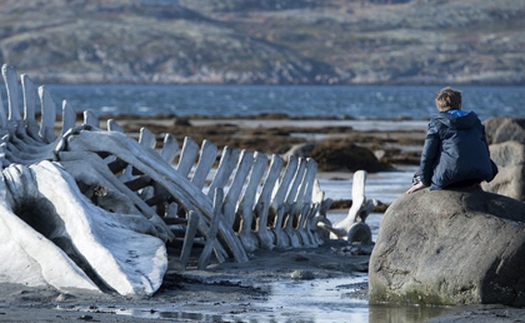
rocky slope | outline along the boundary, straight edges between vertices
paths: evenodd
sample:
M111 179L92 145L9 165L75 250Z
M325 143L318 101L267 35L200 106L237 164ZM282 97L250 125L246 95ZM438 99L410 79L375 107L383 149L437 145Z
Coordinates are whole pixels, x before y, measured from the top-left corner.
M61 0L35 1L4 0L0 4L0 62L10 64L40 83L184 83L253 84L525 84L525 2L513 0L486 1L482 0L312 0L88 0Z

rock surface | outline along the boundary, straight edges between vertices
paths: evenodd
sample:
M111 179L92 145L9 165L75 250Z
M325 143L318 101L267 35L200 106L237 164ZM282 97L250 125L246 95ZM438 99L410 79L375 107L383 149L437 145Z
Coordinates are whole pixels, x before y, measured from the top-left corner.
M491 157L498 166L499 171L496 177L489 183L482 183L483 189L490 192L507 196L521 201L525 201L525 184L523 174L525 174L525 145L516 141L506 141L501 143L491 145L490 148Z
M320 171L347 171L354 172L360 170L364 170L368 172L374 172L390 170L394 167L388 163L380 161L370 149L356 145L348 141L340 141L327 140L317 143L304 143L295 145L283 155L286 160L289 156L308 157L313 158L318 163Z
M393 168L390 164L379 161L372 151L368 149L347 141L334 141L326 140L316 145L309 156L319 163L319 169L322 171L341 171L339 170L354 172L360 170L364 170L368 172L374 172L390 170Z
M508 141L516 141L521 143L525 143L525 119L514 118L506 117L491 117L483 122L485 126L487 137L489 144L494 144L503 142Z
M525 185L523 176L525 169L525 119L505 117L492 117L484 121L487 137L490 147L491 157L498 167L499 171L498 175L489 183L483 183L483 189L490 192L507 196L523 201L525 198Z
M416 303L441 305L472 304L488 304L497 303L519 307L525 306L525 226L525 204L510 198L477 190L442 190L429 192L425 190L408 195L403 195L390 206L382 221L376 244L371 257L369 271L370 302Z

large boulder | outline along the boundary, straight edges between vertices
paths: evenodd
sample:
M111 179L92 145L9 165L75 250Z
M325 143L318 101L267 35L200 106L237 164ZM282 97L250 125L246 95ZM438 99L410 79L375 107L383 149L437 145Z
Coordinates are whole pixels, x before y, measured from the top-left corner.
M524 179L525 169L525 145L516 141L506 141L501 143L491 145L490 148L491 157L498 166L499 171L496 177L489 183L484 182L482 185L484 190L494 193L511 197L525 202L525 183Z
M381 223L375 247L371 256L369 269L370 303L384 302L447 305L497 303L520 307L525 307L525 204L517 200L479 190L463 190L440 190L434 191L422 190L412 194L406 194L397 199L388 209Z
M525 183L524 179L525 169L525 119L505 117L492 117L484 121L487 137L490 147L491 157L499 168L499 172L495 179L489 183L483 183L483 189L487 191L511 197L523 201L525 200Z
M488 141L490 145L491 144L499 143L507 141L517 141L525 144L525 119L518 118L504 117L492 117L482 122L484 123Z

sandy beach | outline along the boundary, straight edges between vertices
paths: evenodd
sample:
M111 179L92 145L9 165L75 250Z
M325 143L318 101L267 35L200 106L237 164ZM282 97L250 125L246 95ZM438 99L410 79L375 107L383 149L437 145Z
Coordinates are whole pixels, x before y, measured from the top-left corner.
M198 270L191 267L183 271L171 265L159 291L150 297L128 297L105 294L91 294L79 291L61 292L52 289L34 288L12 284L0 284L0 322L62 322L81 321L104 322L314 322L491 322L525 322L525 310L508 308L496 305L461 307L438 307L369 305L367 298L368 251L351 245L344 241L332 240L317 248L258 250L251 255L247 263L228 262L210 265L206 270ZM284 153L293 145L314 140L347 140L374 150L383 150L386 160L397 166L413 165L424 138L425 121L295 120L268 119L264 120L231 119L227 120L159 118L115 118L129 135L136 135L143 125L158 135L173 133L181 143L185 135L197 140L208 139L218 146L229 145L244 149L263 150L268 153ZM351 177L351 172L321 174L325 178ZM338 216L344 216L348 209L334 209L329 212Z

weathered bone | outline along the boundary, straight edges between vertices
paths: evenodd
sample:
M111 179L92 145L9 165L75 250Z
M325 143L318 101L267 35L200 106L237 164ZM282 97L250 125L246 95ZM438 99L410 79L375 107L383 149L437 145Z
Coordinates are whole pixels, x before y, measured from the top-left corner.
M61 137L64 136L67 131L75 126L76 118L76 114L74 110L69 103L65 100L64 99L62 106L62 126Z
M42 110L42 117L41 126L39 134L42 139L47 143L52 143L56 138L54 131L54 127L56 118L56 106L51 96L48 91L46 91L44 86L40 86L38 90L41 102Z
M17 76L15 70L11 67L7 65L3 65L2 69L2 73L5 83L7 92L8 106L8 120L13 124L15 124L21 120L21 116L19 111L18 98L18 87Z
M158 155L153 150L140 146L137 142L121 133L117 132L110 132L97 130L85 131L80 130L68 137L67 144L68 150L75 151L88 151L96 153L111 153L127 163L132 165L143 173L148 174L150 178L163 187L185 208L189 210L196 210L204 216L210 221L213 217L212 206L211 200L189 182L186 177L182 176L177 172ZM248 260L246 254L232 228L227 226L221 221L220 232L235 259L242 262ZM206 227L203 231L209 231Z
M311 209L316 207L311 205L310 205L313 188L313 184L315 179L315 173L318 165L311 159L304 160L305 166L304 172L301 177L299 186L297 187L297 191L295 199L295 203L299 206L301 211L296 218L292 218L292 224L291 228L296 230L296 234L301 238L301 246L316 247L311 240L313 240L305 229L305 222L308 221L311 215Z
M293 202L286 200L286 194L288 191L290 183L291 182L299 164L297 156L290 156L284 174L274 195L271 202L271 211L275 218L275 223L272 230L276 238L276 246L282 248L286 248L291 246L291 238L283 231L284 222L286 214L291 210Z
M4 176L0 176L0 247L0 257L5 260L0 268L0 275L4 281L14 282L32 287L36 287L50 285L60 290L68 291L76 288L96 291L100 290L85 273L70 259L66 253L18 217L11 208L12 202L5 184Z
M195 173L192 179L192 183L197 187L201 189L204 187L206 179L217 157L218 151L217 147L207 140L204 140L200 152L200 158L198 163L195 169Z
M88 126L95 127L99 128L99 122L98 118L92 111L88 110L87 110L83 112L83 120L84 118L83 124Z
M166 134L164 138L163 143L162 149L160 153L161 157L167 162L171 164L174 158L180 153L179 149L179 145L175 138L172 134Z
M27 134L33 137L37 137L38 132L39 128L37 123L35 119L35 107L36 99L35 92L36 94L35 88L33 83L27 75L22 75L21 78L23 95L24 107L24 116L25 126L27 129Z
M226 186L231 175L237 163L237 159L240 154L239 150L231 148L232 147L225 146L222 153L218 168L216 172L215 176L211 184L208 189L207 195L211 197L216 188L222 187Z
M185 137L182 151L180 156L180 160L177 166L177 170L181 175L186 176L190 173L191 169L197 158L199 153L199 147L197 143L193 139L189 137Z
M133 294L152 294L158 289L167 266L165 245L162 241L148 234L153 228L144 217L139 215L110 213L94 206L78 189L73 179L56 165L43 160L41 163L29 166L11 166L4 171L12 201L13 208L23 220L39 230L45 237L59 246L81 267L103 291L114 290L124 295Z
M174 236L161 218L141 199L123 183L116 178L105 166L104 161L96 154L81 152L71 152L67 151L58 153L60 163L75 180L77 184L85 187L83 194L92 199L94 196L94 187L99 186L106 188L107 193L103 196L97 197L97 205L108 211L124 213L140 213L150 220L157 230L155 235L164 241L174 238Z
M242 226L239 235L246 251L254 251L263 243L266 248L270 247L274 245L273 236L269 237L272 239L265 239L264 237L269 235L269 233L260 233L264 231L268 232L269 228L267 223L258 222L255 230L257 235L253 233L254 219L254 206L258 186L264 174L265 167L268 162L268 156L262 153L256 153L255 162L253 166L252 173L245 192L236 213L242 217ZM282 166L282 159L274 154L265 182L255 208L260 208L265 207L269 209L270 203L270 195L274 186ZM268 241L265 245L263 241Z
M211 253L213 249L219 228L220 223L223 221L221 211L221 202L224 196L222 189L218 188L215 192L213 203L213 215L209 230L207 233L208 238L205 247L202 252L198 262L198 269L205 269L210 259Z
M346 218L334 224L331 234L331 238L345 238L350 241L354 241L354 237L360 236L358 238L366 244L370 244L372 240L370 228L365 223L367 216L374 210L378 203L375 199L371 200L367 200L365 194L365 184L367 175L366 171L360 170L354 173L352 191L352 205Z
M229 226L233 226L235 219L236 207L247 177L249 172L251 168L254 163L254 158L253 153L246 150L243 150L239 159L233 176L233 180L226 196L223 203L222 209L225 216L226 224Z
M193 245L195 235L197 230L199 218L194 211L190 211L188 216L187 229L185 232L184 240L180 258L180 261L182 268L186 268L188 262L190 257L191 252Z
M297 248L301 247L301 239L298 232L295 229L295 225L303 210L304 205L303 205L302 201L297 200L298 192L300 186L306 169L306 159L302 158L299 158L299 162L293 178L291 182L289 190L287 194L286 200L288 205L291 205L291 207L285 215L285 219L283 221L284 232L287 234L290 239L290 247Z
M204 239L204 249L199 260L198 268L205 268L211 260L212 250L218 262L222 262L231 257L240 262L248 261L246 253L262 248L316 247L324 242L318 231L319 222L328 223L326 212L331 200L326 200L315 179L316 163L309 159L290 157L284 171L282 158L273 154L268 168L268 156L259 152L254 153L226 147L222 150L219 166L213 169L219 150L205 139L200 147L191 137L186 137L181 151L175 138L169 134L164 137L163 148L155 151L157 139L148 129L142 127L138 142L123 133L123 128L114 120L107 120L107 131L100 129L98 117L89 111L84 111L82 126L75 126L76 114L65 100L62 105L62 128L57 138L55 133L56 107L47 89L42 86L38 88L42 113L40 125L35 121L35 87L27 76L21 76L24 102L24 119L19 114L16 74L11 67L4 65L2 71L8 92L8 113L6 113L0 96L0 159L4 168L14 163L29 165L39 185L32 191L20 191L16 196L20 199L43 196L57 207L56 215L63 219L64 226L55 228L61 241L70 235L74 238L68 244L82 247L66 248L70 257L84 259L78 268L56 249L57 257L63 257L64 268L83 281L81 267L88 272L101 290L115 290L122 294L151 294L160 286L166 258L160 246L168 240L184 239L178 264L185 269L195 241ZM95 232L104 227L111 236L99 241L96 234L85 238L74 234L77 222L93 220L91 229ZM138 245L130 242L117 245L114 231L124 230L131 236L138 235L145 245L139 250ZM10 187L22 189L21 179L32 178L7 171L5 181ZM93 250L101 250L112 259L106 268L102 268L89 249L88 244L93 244ZM86 279L79 285L94 289L93 283ZM111 274L120 266L125 267L122 274ZM27 173L25 166L12 166L11 170L20 169ZM141 256L132 260L125 257L132 253ZM50 160L61 164L63 168L43 161ZM177 155L181 155L176 165L171 164ZM75 222L71 214L82 214ZM52 190L54 183L59 183L60 188ZM130 262L128 268L121 262L125 260ZM49 180L50 173L59 178ZM59 202L66 196L69 202ZM114 229L106 227L109 222Z

